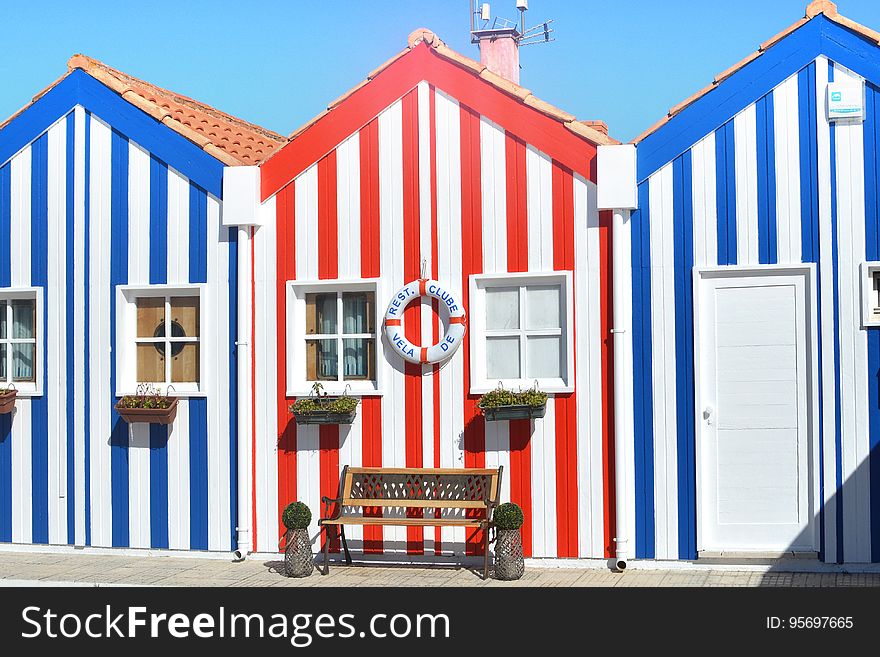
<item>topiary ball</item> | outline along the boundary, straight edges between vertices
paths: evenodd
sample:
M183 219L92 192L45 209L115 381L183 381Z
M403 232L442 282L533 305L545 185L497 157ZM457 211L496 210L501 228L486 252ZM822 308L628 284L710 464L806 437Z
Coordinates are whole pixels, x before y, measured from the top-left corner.
M500 505L495 509L493 516L493 523L499 529L508 529L512 530L519 529L524 522L524 515L522 510L517 504L508 502Z
M282 523L290 530L301 529L306 528L310 525L312 516L311 512L308 506L301 502L297 501L289 504L284 510L282 514Z

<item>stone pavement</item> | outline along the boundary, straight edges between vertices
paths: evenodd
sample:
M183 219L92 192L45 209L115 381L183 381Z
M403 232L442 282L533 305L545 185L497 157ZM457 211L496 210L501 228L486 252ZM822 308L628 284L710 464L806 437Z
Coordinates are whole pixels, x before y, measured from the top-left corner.
M167 556L128 556L105 554L14 552L0 552L0 586L71 584L91 586L110 585L193 586L332 586L337 587L442 586L461 587L466 586L623 587L763 587L880 586L880 572L863 573L750 571L703 568L677 568L668 570L631 568L625 573L615 573L603 568L547 568L527 567L524 577L517 582L483 581L476 569L443 566L421 567L380 564L373 565L331 566L329 576L314 575L303 579L293 579L283 576L283 562L258 558L239 563L215 559Z

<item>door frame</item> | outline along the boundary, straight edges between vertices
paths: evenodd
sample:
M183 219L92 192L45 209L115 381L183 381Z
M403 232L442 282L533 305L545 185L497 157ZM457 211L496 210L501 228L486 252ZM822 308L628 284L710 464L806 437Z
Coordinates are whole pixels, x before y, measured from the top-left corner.
M778 275L803 276L805 286L806 318L806 345L807 407L808 477L809 525L812 529L813 549L818 552L820 543L819 534L821 530L818 514L821 507L819 484L819 462L821 435L819 420L819 364L818 307L815 263L797 263L799 264L738 265L694 267L692 271L693 306L694 406L694 428L696 477L695 496L696 524L696 545L698 553L706 548L703 544L703 498L701 494L702 482L701 426L702 422L701 403L702 392L700 342L701 320L701 282L712 279L762 277Z

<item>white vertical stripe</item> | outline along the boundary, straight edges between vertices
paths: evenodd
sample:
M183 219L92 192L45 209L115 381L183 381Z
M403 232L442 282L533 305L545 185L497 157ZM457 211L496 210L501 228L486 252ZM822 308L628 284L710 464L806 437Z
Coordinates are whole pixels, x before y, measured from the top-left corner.
M111 343L109 314L111 215L111 129L92 115L91 122L89 212L89 316L88 320L90 367L90 415L89 420L90 454L91 542L94 546L107 547L112 545L111 480L110 453L110 347Z
M45 323L47 342L47 379L44 384L48 413L48 539L50 544L64 544L68 543L67 528L67 396L66 294L66 120L62 119L50 128L48 134L48 202L46 314Z
M278 378L276 283L276 202L274 197L261 206L261 212L265 220L254 236L254 261L255 295L253 302L256 319L253 340L255 383L256 472L257 550L264 552L278 551L279 528L278 507L278 439L279 435L277 397ZM299 471L303 450L311 449L307 431L297 430L297 467ZM310 505L315 519L319 508L311 497L304 495L305 482L297 479L297 498ZM299 183L296 190L296 222L300 223L300 201L316 203L316 186L312 187L313 193L300 199ZM297 231L297 236L307 236L304 240L296 239L298 251L302 241L317 241L308 234ZM316 206L312 205L309 210L316 216ZM297 257L297 268L301 264Z
M871 562L870 480L868 406L867 333L861 329L860 271L858 265L865 255L865 188L863 126L861 121L835 123L839 282L840 344L840 364L842 459L844 542L844 557L847 562ZM864 80L839 65L835 65L835 81L847 80L863 86Z
M636 535L635 504L634 421L633 406L634 401L633 360L632 281L632 219L627 215L619 236L624 262L622 267L623 277L620 288L623 294L624 336L624 363L620 364L620 369L625 375L623 408L628 409L625 413L625 449L624 458L627 486L625 493L628 525L626 529L628 553L631 557L635 557L635 539ZM593 521L601 524L601 517Z
M129 179L128 183L129 209L128 280L131 285L149 285L150 223L150 155L133 143L129 141ZM147 548L151 545L150 464L150 425L143 423L128 424L129 438L128 464L129 502L129 543L132 548Z
M295 220L296 278L300 280L316 280L318 276L318 186L317 165L312 165L295 179Z
M461 187L460 110L457 102L442 92L435 91L435 111L437 155L438 272L440 280L452 281L457 287L462 278L461 246ZM440 371L440 396L439 405L441 436L440 458L441 468L464 467L463 436L463 366L461 358L451 358ZM444 554L451 550L458 554L463 553L465 536L464 528L442 528L441 537Z
M403 235L403 193L402 103L397 101L379 115L378 124L379 158L380 252L380 269L383 282L390 286L380 295L385 298L404 285L403 272L403 250L396 241ZM385 356L382 360L383 384L386 393L382 401L382 467L406 467L405 426L405 384L403 375L404 361L394 351L386 348ZM406 527L384 527L384 547L386 552L406 551Z
M694 257L694 266L717 266L717 223L715 133L711 132L692 148L693 241Z
M798 75L793 75L773 90L776 194L777 258L778 263L800 263L802 258L801 239L801 200L799 137Z
M74 326L74 344L67 347L74 350L74 373L84 373L85 359L85 318L84 314L85 294L85 278L87 274L84 267L85 233L85 111L80 105L74 109L74 138L75 142L74 179L74 229L73 233L74 245L73 278L74 313L72 319ZM85 381L83 385L74 385L72 392L74 411L75 541L76 545L85 545L85 506L86 498L85 475L85 427L86 423L84 387L89 383Z
M178 404L178 411L174 422L170 425L167 443L168 447L168 533L169 549L178 549L187 550L190 546L190 491L189 487L190 471L189 428L189 402L183 398Z
M661 559L678 559L677 481L676 391L674 378L676 373L675 340L674 253L673 218L673 176L671 162L649 178L651 283L652 365L653 412L656 533L656 558Z
M537 557L557 557L556 466L556 436L555 399L550 397L546 405L546 414L544 418L534 420L531 442L532 531L532 556Z
M319 426L315 425L298 425L297 430L297 455L296 459L297 477L297 499L307 505L313 510L323 510L320 500L320 449ZM312 521L309 526L309 533L315 552L321 545L320 531L317 523L321 513L312 512ZM276 551L278 546L268 546L269 537L265 537L260 540L261 545L266 545L265 551Z
M360 141L359 133L357 132L337 146L337 186L338 248L338 278L343 279L358 279L361 273L360 258L361 237L360 210L360 157L359 153Z
M822 363L823 413L822 442L824 453L825 560L834 563L837 559L836 526L837 522L836 499L836 471L835 434L836 415L834 390L836 374L834 366L834 343L832 339L822 340ZM822 272L831 272L833 264L832 253L830 162L830 144L829 125L824 111L818 111L817 117L818 189L819 213L819 267ZM822 335L834 336L833 277L829 275L820 276L820 286L822 303L819 329ZM817 107L824 107L828 76L828 60L820 56L816 61L816 97Z
M491 468L503 467L499 499L503 502L510 501L510 483L511 477L510 464L509 421L494 421L485 423L486 467Z
M485 117L481 117L480 131L481 147L481 184L482 200L483 272L488 273L507 272L507 217L505 133L502 128Z
M189 181L183 176L169 167L168 172L167 198L168 202L167 225L167 284L189 283L189 196L190 190Z
M526 154L528 249L528 271L553 271L553 218L552 195L552 164L550 158L530 145L526 146Z
M741 265L758 264L757 180L757 150L756 109L753 103L734 117L735 163L737 263Z
M24 398L17 400L13 418L11 436L12 486L12 542L17 543L32 543L32 440L31 401ZM12 288L30 286L31 280L31 149L29 145L15 156L10 163L11 192L10 263Z

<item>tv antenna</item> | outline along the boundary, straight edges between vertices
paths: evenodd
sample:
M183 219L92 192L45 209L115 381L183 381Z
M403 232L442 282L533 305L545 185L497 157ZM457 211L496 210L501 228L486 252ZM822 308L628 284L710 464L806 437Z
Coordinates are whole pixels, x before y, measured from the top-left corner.
M499 17L492 17L489 3L481 3L478 8L475 0L470 0L471 14L471 43L475 44L484 38L491 38L501 36L512 36L519 46L546 43L556 40L551 35L554 30L551 26L552 19L544 21L528 28L525 23L525 14L528 9L528 0L516 0L516 8L520 13L520 22Z

